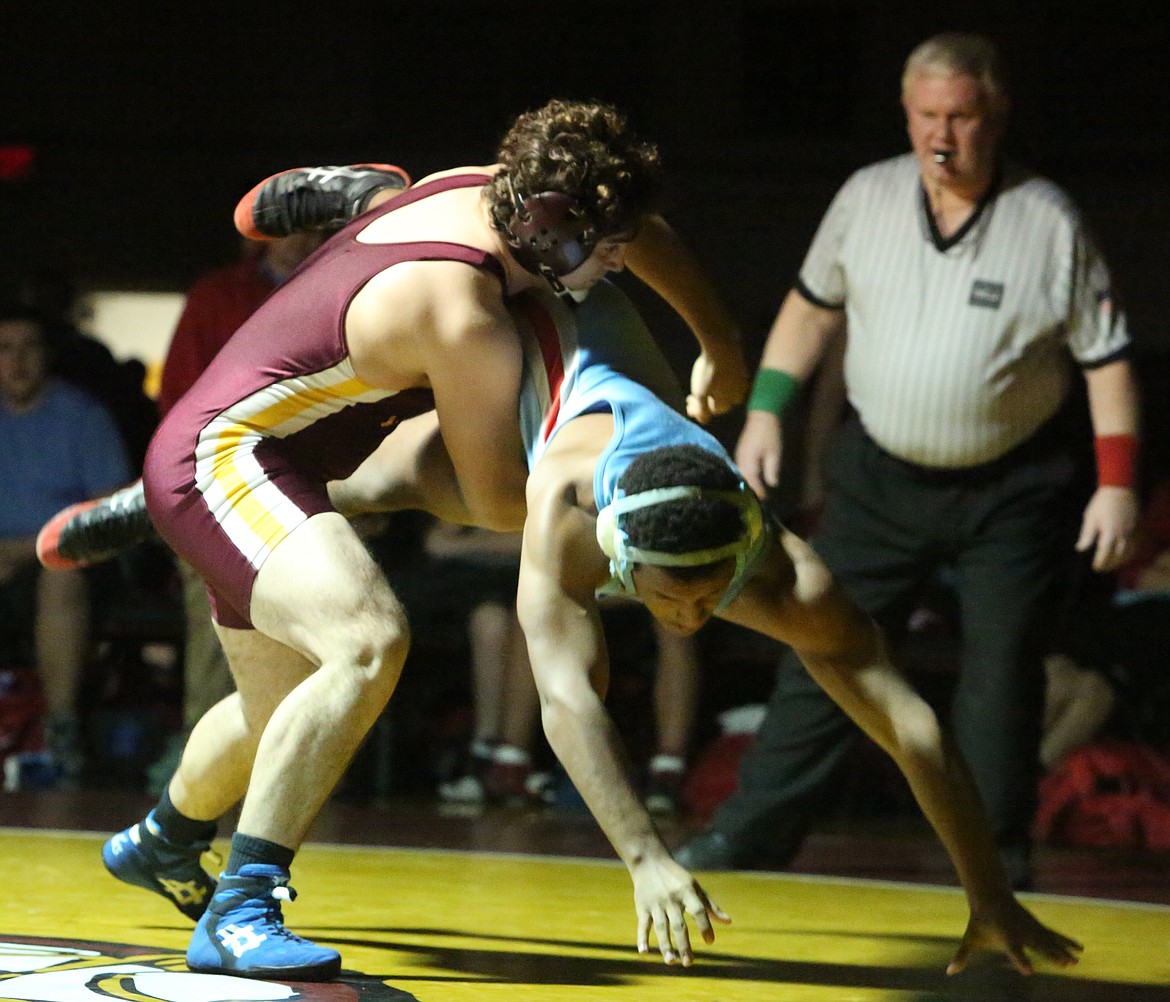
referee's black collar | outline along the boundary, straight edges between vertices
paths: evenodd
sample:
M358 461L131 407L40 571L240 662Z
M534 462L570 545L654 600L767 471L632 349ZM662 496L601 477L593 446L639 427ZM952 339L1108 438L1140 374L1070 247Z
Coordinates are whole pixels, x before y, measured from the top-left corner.
M928 194L920 178L919 183L921 208L933 243L940 252L944 252L961 242L981 218L988 205L999 192L1002 185L1004 170L1002 164L997 167L987 188L978 201L974 210L961 227L949 237L944 237L938 227L930 205Z

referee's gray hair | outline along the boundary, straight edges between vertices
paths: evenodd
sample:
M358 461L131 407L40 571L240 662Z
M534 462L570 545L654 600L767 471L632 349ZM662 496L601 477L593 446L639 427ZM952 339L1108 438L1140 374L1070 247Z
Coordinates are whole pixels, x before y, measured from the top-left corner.
M948 32L933 36L920 44L912 51L906 61L902 77L903 94L914 77L925 75L969 75L979 83L993 105L1003 104L1008 99L1008 81L998 49L989 38L977 34L958 32Z

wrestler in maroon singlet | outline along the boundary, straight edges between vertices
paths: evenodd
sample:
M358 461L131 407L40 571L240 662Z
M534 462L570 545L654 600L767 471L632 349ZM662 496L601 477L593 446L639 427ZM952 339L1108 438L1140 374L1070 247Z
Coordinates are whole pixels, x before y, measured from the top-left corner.
M348 476L398 422L435 407L430 388L418 387L392 391L371 386L355 376L346 343L345 322L350 302L369 280L396 263L429 260L460 261L496 274L504 288L504 266L489 252L449 242L362 243L356 237L373 219L437 193L484 184L490 176L476 173L444 177L422 184L351 223L310 256L227 343L201 377L168 414L151 443L143 476L151 519L170 546L207 580L216 621L227 627L248 628L250 595L256 572L276 544L309 516L330 510L325 484Z

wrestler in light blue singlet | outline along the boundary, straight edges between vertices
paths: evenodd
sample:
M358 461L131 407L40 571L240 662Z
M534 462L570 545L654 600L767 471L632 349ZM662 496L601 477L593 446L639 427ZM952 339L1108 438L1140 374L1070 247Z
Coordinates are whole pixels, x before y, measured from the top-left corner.
M542 299L539 307L527 309L520 325L525 343L526 367L521 393L521 426L530 471L534 468L558 430L575 417L592 412L611 411L615 424L613 438L599 458L594 472L594 498L599 512L618 495L618 482L633 459L658 447L692 444L721 456L735 470L734 462L717 439L682 413L683 395L672 370L635 309L623 293L609 282L600 282L584 302L574 308ZM765 530L719 602L720 611L738 595L775 538L770 521L765 519ZM612 579L597 590L599 595L637 595L623 583L617 568L611 565Z

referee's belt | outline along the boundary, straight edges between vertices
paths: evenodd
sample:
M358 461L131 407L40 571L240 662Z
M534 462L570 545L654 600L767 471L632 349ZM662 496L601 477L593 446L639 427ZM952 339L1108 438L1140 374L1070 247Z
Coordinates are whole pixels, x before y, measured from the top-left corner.
M1050 458L1062 452L1072 453L1076 432L1072 429L1068 414L1062 409L1044 423L1029 437L1000 456L986 462L963 467L933 467L914 463L898 457L884 449L861 427L861 434L886 462L909 479L938 486L976 486L998 479L1011 470Z

